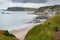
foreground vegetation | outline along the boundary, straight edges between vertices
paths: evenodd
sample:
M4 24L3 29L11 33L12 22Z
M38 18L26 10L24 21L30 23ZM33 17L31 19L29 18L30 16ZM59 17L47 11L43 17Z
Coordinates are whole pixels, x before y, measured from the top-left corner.
M0 40L18 40L15 36L9 33L8 31L0 30Z
M56 31L60 31L60 13L57 13L56 15L48 19L48 20L41 24L34 26L27 34L25 38L25 40L53 40L54 36L54 34ZM59 40L60 40L60 39L56 39Z

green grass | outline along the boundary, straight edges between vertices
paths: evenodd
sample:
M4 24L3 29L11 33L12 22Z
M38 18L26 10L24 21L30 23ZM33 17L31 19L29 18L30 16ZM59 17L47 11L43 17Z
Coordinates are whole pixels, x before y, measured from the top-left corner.
M0 40L18 40L15 36L11 34L7 31L3 30L0 30Z
M54 16L48 19L48 20L41 24L35 26L29 31L25 37L25 40L53 40L54 34L56 30L59 30L60 30L60 14L59 13ZM56 29L56 28L57 28L58 29Z

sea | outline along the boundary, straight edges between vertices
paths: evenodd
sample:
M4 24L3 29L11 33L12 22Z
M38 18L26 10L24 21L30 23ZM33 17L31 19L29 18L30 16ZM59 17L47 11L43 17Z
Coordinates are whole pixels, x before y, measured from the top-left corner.
M0 10L0 30L10 30L8 31L15 29L20 29L28 27L25 25L29 25L34 23L30 23L33 19L37 17L39 15L29 14L35 12L33 11L6 11Z

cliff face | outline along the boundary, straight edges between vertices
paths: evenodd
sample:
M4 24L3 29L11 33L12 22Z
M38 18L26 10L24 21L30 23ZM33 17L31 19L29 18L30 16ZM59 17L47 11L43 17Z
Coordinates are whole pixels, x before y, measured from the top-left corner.
M17 7L11 7L7 8L7 11L33 11L37 9L33 8L29 8Z

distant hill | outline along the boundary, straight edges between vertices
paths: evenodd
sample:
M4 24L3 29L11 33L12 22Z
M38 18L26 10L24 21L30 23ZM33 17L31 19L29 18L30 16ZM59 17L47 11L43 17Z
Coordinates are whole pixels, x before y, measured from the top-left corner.
M18 40L15 36L11 34L7 31L3 30L0 30L0 40Z
M7 8L7 11L33 11L37 9L35 8L29 8L17 7L11 7Z
M60 5L53 5L51 6L46 6L38 8L39 9L35 11L34 14L42 14L53 15L58 12L60 12Z
M35 26L29 31L25 37L25 40L54 40L54 36L55 37L55 35L59 35L59 37L57 38L55 38L57 40L60 40L60 36L59 34L54 34L56 33L60 33L60 13L55 14L57 15L51 17L47 20L41 24Z
M50 9L51 11L55 11L55 10L59 11L60 9L60 5L54 5L50 6L46 6L38 8L39 9L35 12L44 12L46 10Z

